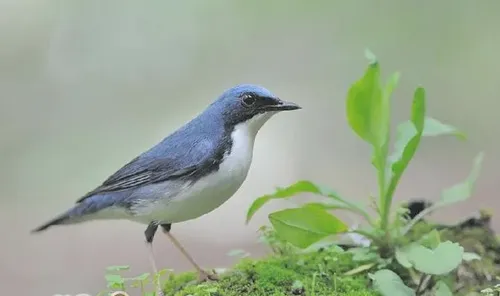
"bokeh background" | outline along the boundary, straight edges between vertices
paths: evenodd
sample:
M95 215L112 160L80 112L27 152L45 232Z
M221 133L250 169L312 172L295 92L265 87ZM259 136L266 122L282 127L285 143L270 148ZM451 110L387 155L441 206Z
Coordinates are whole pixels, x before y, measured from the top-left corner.
M4 295L40 295L96 293L104 287L103 275L105 266L130 264L135 275L149 270L143 236L144 226L123 221L89 223L72 227L54 228L40 235L29 235L31 229L67 208L77 199L139 153L148 148L198 113L224 90L237 83L255 83L263 85L281 97L303 105L302 111L277 115L260 131L256 144L253 165L246 183L232 199L216 211L197 220L173 226L173 231L203 266L209 267L230 266L236 259L226 255L233 248L245 249L258 257L268 250L256 242L258 227L267 222L267 212L293 203L285 202L269 204L248 227L244 223L244 213L254 198L299 179L310 179L331 186L348 197L363 200L376 188L369 147L351 132L345 120L345 95L350 84L361 75L366 65L364 50L367 46L379 57L385 77L397 70L403 74L393 100L395 123L408 117L413 89L422 84L427 90L430 115L461 128L470 137L466 143L452 138L425 138L396 195L399 200L421 197L437 199L441 189L465 178L471 167L473 157L481 150L485 151L485 163L473 199L435 214L433 218L450 224L481 208L499 211L498 184L499 150L500 36L500 1L286 1L213 1L56 0L50 1L0 0L0 214L1 220L0 287ZM165 237L159 235L155 242L156 257L161 267L185 270L191 268ZM496 230L500 230L500 217L493 221Z

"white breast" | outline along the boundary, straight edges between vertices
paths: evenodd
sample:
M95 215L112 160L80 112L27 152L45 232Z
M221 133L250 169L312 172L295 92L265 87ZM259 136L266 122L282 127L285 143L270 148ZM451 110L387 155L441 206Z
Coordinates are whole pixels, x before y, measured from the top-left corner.
M185 188L179 192L177 196L170 198L168 202L162 205L157 204L155 210L151 213L154 217L149 216L148 219L152 218L165 223L176 223L196 218L212 211L217 208L230 198L240 187L246 178L252 161L254 142L257 133L260 128L274 113L266 113L255 117L243 123L237 125L231 135L233 142L231 152L225 155L218 171L210 174L202 178L193 184L186 184Z

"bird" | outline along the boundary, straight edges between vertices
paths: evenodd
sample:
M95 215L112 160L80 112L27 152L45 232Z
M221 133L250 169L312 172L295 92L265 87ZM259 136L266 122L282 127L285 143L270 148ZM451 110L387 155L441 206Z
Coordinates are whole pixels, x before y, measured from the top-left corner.
M245 181L252 161L255 138L262 126L274 115L280 112L302 109L299 105L281 99L262 86L251 84L240 84L227 89L202 112L151 148L133 159L110 176L100 185L77 200L75 204L66 211L31 231L36 234L54 226L71 225L97 220L127 220L147 225L144 234L151 266L156 274L157 270L152 245L156 233L159 226L172 243L197 271L199 282L210 280L219 280L217 274L208 272L202 269L171 232L172 225L194 219L213 211L233 196Z

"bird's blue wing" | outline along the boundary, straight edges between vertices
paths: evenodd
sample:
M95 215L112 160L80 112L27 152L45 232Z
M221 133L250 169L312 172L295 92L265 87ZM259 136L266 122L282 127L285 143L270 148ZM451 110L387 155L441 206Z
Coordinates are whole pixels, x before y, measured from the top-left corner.
M212 141L197 141L196 143L192 143L190 149L179 150L177 149L165 149L166 147L160 145L144 154L135 158L104 181L100 186L86 194L77 201L77 204L92 196L98 194L120 191L136 188L144 185L157 183L169 180L192 176L202 172L210 166L218 156L210 152L213 150L207 148L212 145Z

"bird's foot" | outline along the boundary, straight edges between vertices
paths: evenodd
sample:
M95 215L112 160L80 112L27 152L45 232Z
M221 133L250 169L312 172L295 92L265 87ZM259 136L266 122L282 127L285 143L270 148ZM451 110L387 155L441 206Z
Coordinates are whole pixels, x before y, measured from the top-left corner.
M219 279L219 278L215 271L213 269L213 273L209 273L205 271L202 270L198 272L198 283L202 283L208 281L218 281Z

